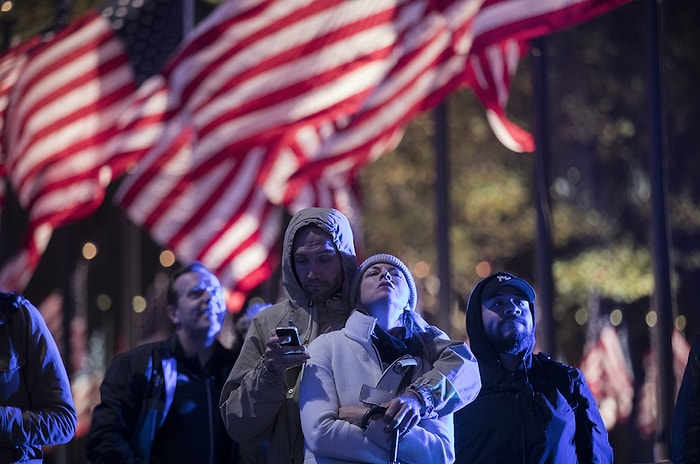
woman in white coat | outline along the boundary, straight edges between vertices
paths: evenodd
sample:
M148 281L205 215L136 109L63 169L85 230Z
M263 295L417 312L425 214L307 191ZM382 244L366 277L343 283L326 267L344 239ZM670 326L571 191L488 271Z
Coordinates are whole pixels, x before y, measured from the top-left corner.
M470 401L478 394L480 383L477 363L464 342L451 340L437 328L428 325L415 312L417 298L415 284L408 268L396 256L380 254L369 258L362 263L353 283L351 296L355 299L355 308L342 330L321 335L308 346L310 357L304 370L300 391L301 422L305 440L305 463L386 463L392 452L392 439L397 431L401 436L398 448L398 461L402 463L450 462L454 460L452 413ZM375 406L383 407L377 415Z

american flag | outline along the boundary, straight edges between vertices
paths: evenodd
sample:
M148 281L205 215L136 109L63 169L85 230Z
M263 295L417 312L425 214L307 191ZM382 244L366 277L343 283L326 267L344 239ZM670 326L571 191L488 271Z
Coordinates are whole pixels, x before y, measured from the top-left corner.
M616 329L609 323L603 323L601 327L594 330L598 334L585 347L580 367L595 398L607 429L612 429L617 422L624 422L629 418L633 408L634 392L633 376L631 367L628 363L629 356L627 355Z
M181 260L199 259L221 276L223 284L233 291L228 305L235 311L246 292L266 278L275 266L283 213L307 206L335 206L345 211L355 203L353 182L360 168L398 145L405 124L418 112L431 108L455 88L472 84L465 77L476 53L486 53L487 47L500 47L507 72L496 75L478 94L495 93L487 106L504 122L509 78L516 69L511 45L499 45L513 37L519 41L585 20L626 2L594 0L453 0L449 1L365 0L227 0L193 31L161 74L146 80L132 100L131 93L139 81L125 61L124 40L115 38L109 26L128 18L113 17L134 8L106 7L107 16L91 15L76 21L32 57L29 77L20 79L12 93L19 115L2 139L14 151L7 170L22 203L30 212L30 229L25 253L6 266L0 276L0 287L21 288L28 279L54 227L90 213L102 201L105 186L133 163L136 168L120 188L118 200L133 221L144 226L160 244L172 248ZM96 81L113 92L78 101L68 95L92 95L77 88ZM82 131L66 140L52 131L67 132L79 122ZM64 69L75 72L69 80L56 80ZM480 72L493 74L499 69L493 61ZM38 111L37 101L49 106L53 111ZM47 94L34 91L40 83L48 87ZM91 60L87 67L78 67L76 59ZM177 2L162 0L172 12ZM107 60L105 52L111 51L116 60Z
M4 92L9 97L4 116L2 139L5 173L18 198L20 205L28 211L29 222L22 250L9 260L0 273L0 288L22 290L28 282L55 228L89 215L102 203L107 185L124 171L131 160L126 157L111 157L104 145L117 134L117 121L140 81L159 70L182 36L180 3L166 0L135 0L130 3L116 0L107 3L99 10L90 11L23 55L17 54L17 60L27 59L25 66L12 68L19 73Z
M658 409L657 403L658 393L658 369L657 358L654 345L645 355L643 359L644 377L636 414L636 426L644 438L652 438L656 429ZM690 352L690 345L683 334L674 328L671 336L672 358L675 381L674 399L680 387Z
M143 85L141 102L135 107L137 115L125 128L123 134L138 134L143 158L135 173L126 178L117 198L131 219L148 229L156 240L174 250L181 259L199 259L218 274L234 296L229 299L229 308L239 309L242 295L270 275L271 251L280 237L283 208L294 209L312 205L338 206L339 198L351 198L345 187L359 168L397 145L404 124L418 112L436 104L452 87L444 85L463 70L470 39L470 25L482 2L465 0L448 2L408 1L291 0L224 3L192 34L162 75ZM131 145L124 152L139 153L133 138L126 138Z
M517 136L517 129L508 123L504 114L509 81L525 48L510 37L520 40L580 22L625 2L597 1L440 1L337 0L231 1L224 3L191 34L163 73L144 85L123 130L129 147L117 149L143 160L122 186L117 199L132 220L148 229L158 242L173 249L182 260L199 259L220 275L225 286L234 291L228 307L237 311L246 292L269 276L281 227L282 207L293 211L306 206L333 206L348 211L337 199L352 199L345 186L352 183L360 168L398 145L407 122L419 112L431 108L457 87L477 83L476 75L486 76L477 93L492 112ZM472 42L489 60L476 71L476 55L471 61ZM520 133L518 150L529 150L528 134ZM496 74L495 55L502 57L506 72ZM495 47L503 53L489 53Z

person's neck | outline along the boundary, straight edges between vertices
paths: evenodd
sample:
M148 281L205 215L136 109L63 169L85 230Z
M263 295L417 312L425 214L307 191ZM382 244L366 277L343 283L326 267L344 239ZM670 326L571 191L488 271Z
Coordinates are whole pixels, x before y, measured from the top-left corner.
M202 339L192 337L187 334L182 332L178 332L178 338L187 358L196 356L202 366L206 365L214 350L216 339L203 337Z
M522 354L514 355L506 353L500 353L499 355L502 365L511 372L517 371L522 362L523 356Z
M368 313L377 320L377 325L383 329L388 332L393 329L398 327L402 327L403 325L401 318L395 319L390 319L392 314L395 313L388 308L378 308L374 307L372 308L368 308Z

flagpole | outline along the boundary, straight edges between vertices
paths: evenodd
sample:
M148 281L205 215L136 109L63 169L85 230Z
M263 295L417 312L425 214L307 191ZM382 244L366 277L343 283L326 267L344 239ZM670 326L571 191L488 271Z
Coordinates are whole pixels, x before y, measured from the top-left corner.
M195 13L194 0L182 0L183 14L182 13L183 24L183 37L187 35L194 27L195 23Z
M447 122L447 104L444 99L433 111L435 135L433 139L436 156L436 199L437 207L436 230L436 241L438 256L439 298L439 308L437 315L436 325L447 332L451 332L449 313L451 308L450 256L449 233L449 152L448 144L449 136Z
M666 178L664 108L662 92L662 72L663 54L660 16L662 0L648 0L648 53L649 75L650 133L651 142L650 165L652 212L652 245L654 284L653 307L657 314L657 323L651 336L655 347L658 378L656 435L654 446L654 460L670 460L670 426L674 400L674 386L673 359L671 342L673 318L670 279L670 268L668 232L666 217Z
M52 27L52 31L56 31L69 23L72 9L71 0L55 0L55 12L54 23Z
M69 225L53 232L58 235L57 240L61 245L61 251L58 265L60 278L59 285L63 296L61 306L63 338L62 343L62 355L66 361L66 369L70 379L73 375L71 363L72 356L71 329L75 313L75 295L71 280L75 267L76 259L74 254L76 250L71 239L74 231L74 225ZM54 33L69 23L71 12L71 0L55 0L55 14L54 23L51 29ZM57 464L64 464L68 462L67 455L67 444L57 447L55 457Z
M7 176L3 176L0 181L4 185L0 185L0 263L4 263L8 260L12 253L11 244L11 229L7 224L18 224L17 216L13 206L12 190ZM0 13L0 24L2 24L2 35L3 39L1 51L4 53L10 48L12 32L15 22L13 18L9 17L9 12Z
M553 290L551 232L552 228L551 209L549 198L549 159L548 104L546 62L546 38L538 37L531 40L532 52L532 70L534 93L534 103L535 170L537 225L536 269L538 288L538 306L540 310L540 315L537 328L539 332L538 341L541 350L556 357L556 342L554 332L554 322L552 304L554 291Z
M1 51L4 52L10 48L12 36L13 29L15 25L16 21L14 12L12 7L10 7L10 10L0 12L0 24L2 24L2 44Z

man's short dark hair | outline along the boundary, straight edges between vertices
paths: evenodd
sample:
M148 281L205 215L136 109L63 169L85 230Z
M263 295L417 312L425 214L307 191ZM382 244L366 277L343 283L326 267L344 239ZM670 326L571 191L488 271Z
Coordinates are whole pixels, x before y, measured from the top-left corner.
M167 304L173 306L177 306L179 296L174 286L177 279L184 274L196 271L200 269L205 271L210 272L200 261L193 261L179 268L171 274L167 291Z

